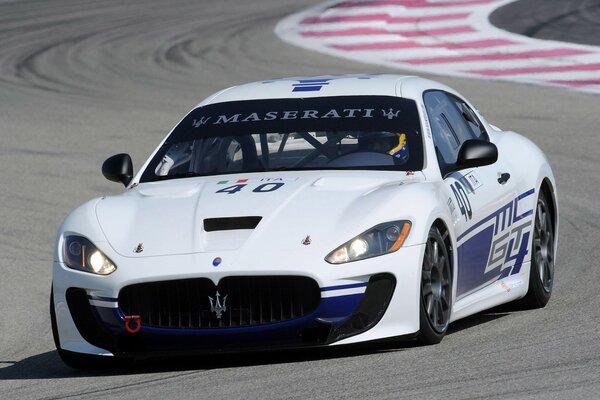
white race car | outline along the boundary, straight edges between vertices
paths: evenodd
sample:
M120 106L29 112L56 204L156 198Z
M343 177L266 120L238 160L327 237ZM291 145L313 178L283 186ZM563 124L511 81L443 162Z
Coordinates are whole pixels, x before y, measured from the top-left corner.
M280 79L246 84L221 91L199 104L173 129L134 177L131 159L126 153L110 157L101 168L106 178L126 185L124 193L91 200L70 213L58 232L55 247L51 301L52 328L58 353L68 365L83 368L114 360L161 354L182 354L347 344L384 339L413 338L424 344L439 343L452 321L516 299L531 307L543 307L551 296L557 240L558 212L554 175L544 154L526 137L491 126L463 96L440 83L416 77L387 75L354 75Z

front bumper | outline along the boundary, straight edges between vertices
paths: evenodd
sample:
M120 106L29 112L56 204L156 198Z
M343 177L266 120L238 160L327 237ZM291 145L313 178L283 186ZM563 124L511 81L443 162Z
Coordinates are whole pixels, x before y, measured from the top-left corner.
M142 279L120 279L120 284L112 282L116 277L101 277L70 270L56 261L54 268L54 301L60 345L63 350L90 354L123 356L202 353L249 350L267 348L317 346L358 342L410 334L418 331L418 293L422 246L412 246L399 250L397 256L387 256L345 266L346 277L334 279L320 275L311 277L319 284L321 299L316 309L308 315L282 322L245 327L199 329L167 329L141 324L139 331L132 333L126 329L127 319L118 304L119 290L129 284L162 280L189 278L195 275L146 276ZM383 259L390 263L385 269L380 263ZM263 269L257 275L272 273ZM287 273L298 275L298 270ZM343 269L337 268L337 275Z
M84 289L70 288L67 292L67 304L72 318L78 331L87 342L99 348L103 348L115 355L128 355L161 353L174 353L238 351L244 349L256 349L270 347L296 347L325 345L366 331L377 323L388 307L395 285L395 278L390 274L379 274L371 277L368 283L332 288L322 288L326 292L336 290L352 290L365 292L340 296L322 298L316 309L307 315L282 322L243 327L225 328L190 329L163 328L138 324L123 314L122 309L97 305L115 303L119 299L99 298L88 295Z

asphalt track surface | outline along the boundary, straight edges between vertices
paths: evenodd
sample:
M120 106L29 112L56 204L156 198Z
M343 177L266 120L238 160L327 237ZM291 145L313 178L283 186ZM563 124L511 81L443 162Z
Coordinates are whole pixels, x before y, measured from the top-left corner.
M453 398L502 398L587 399L600 397L599 282L600 143L598 139L599 97L555 88L437 77L473 100L492 123L524 133L546 151L557 177L561 211L560 241L553 298L544 310L483 313L454 324L440 345L422 348L399 344L268 354L206 357L142 362L125 371L76 372L62 364L54 350L48 314L53 238L64 217L79 204L93 197L122 190L102 177L99 166L106 157L118 152L130 152L138 168L150 151L187 110L211 92L237 83L289 75L358 72L391 72L384 69L333 58L292 47L277 40L272 27L286 15L316 3L308 0L205 1L120 1L60 0L0 1L0 399L75 398L299 398Z
M600 0L564 0L560 1L536 0L520 0L515 3L511 3L494 11L490 16L490 22L505 30L519 34L540 39L556 40L597 46L600 42Z

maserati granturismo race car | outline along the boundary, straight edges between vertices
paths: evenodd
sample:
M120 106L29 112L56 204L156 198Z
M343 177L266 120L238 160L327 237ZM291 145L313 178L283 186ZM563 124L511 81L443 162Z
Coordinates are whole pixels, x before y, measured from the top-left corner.
M121 194L93 199L71 212L57 233L50 310L55 343L61 358L69 365L82 368L107 360L129 359L145 356L339 345L376 340L413 338L426 345L440 342L450 322L513 300L531 307L544 307L552 292L558 224L558 211L554 176L545 155L526 137L491 126L461 94L439 83L417 77L385 75L354 75L280 79L240 85L214 94L198 105L172 130L135 175L129 155L119 154L107 159L102 168L104 176L127 186Z

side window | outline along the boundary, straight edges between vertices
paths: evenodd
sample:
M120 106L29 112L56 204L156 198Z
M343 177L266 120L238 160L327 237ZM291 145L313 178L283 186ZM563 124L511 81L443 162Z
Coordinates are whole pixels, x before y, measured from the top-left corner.
M468 128L463 124L458 124L457 119L458 113L454 106L443 91L429 91L424 94L424 101L432 129L432 133L437 155L442 164L452 164L456 163L458 152L462 143L465 139L465 133Z
M454 104L456 108L462 116L468 127L471 135L471 139L489 140L487 133L483 125L473 110L469 107L467 103L461 99L451 94L447 94L448 96Z
M427 91L424 95L424 101L431 127L434 142L438 159L440 163L440 167L444 170L446 165L452 165L456 163L460 147L466 140L473 139L479 139L488 140L487 134L482 124L469 106L464 101L457 97L446 92L432 90L434 91Z

